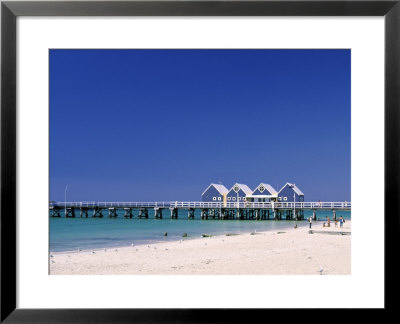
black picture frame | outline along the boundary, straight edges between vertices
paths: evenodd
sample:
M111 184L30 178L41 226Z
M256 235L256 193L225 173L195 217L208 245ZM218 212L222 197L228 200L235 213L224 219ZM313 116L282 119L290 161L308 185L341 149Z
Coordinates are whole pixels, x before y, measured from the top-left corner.
M77 1L1 1L1 207L0 211L1 231L1 322L10 323L85 323L172 322L221 322L234 321L239 314L254 317L262 316L265 310L221 309L207 310L193 309L16 309L16 269L16 190L16 133L16 19L20 16L383 16L385 20L385 174L385 203L384 207L385 237L385 310L393 309L396 298L390 299L396 291L399 280L391 264L398 255L396 239L399 233L400 194L399 189L400 176L399 169L400 143L399 139L400 117L400 0L384 1L336 1L332 0L296 1L259 0L261 1Z

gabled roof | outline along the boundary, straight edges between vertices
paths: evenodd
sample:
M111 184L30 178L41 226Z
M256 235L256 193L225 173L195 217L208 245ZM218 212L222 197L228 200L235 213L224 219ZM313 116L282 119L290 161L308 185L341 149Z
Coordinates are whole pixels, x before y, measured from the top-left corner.
M247 195L251 195L252 193L252 191L247 185L243 184L235 183L229 191L233 190L234 187L237 186Z
M280 190L278 193L279 194L285 187L289 185L294 190L296 194L300 196L303 195L304 197L304 193L294 184L290 183L287 182Z
M221 184L217 184L211 183L201 195L203 196L204 194L211 186L215 187L216 190L222 195L227 194L229 191L225 186Z
M266 190L270 192L271 195L277 195L278 193L271 185L264 183L260 183L252 193L253 193L258 190L258 188L262 185Z

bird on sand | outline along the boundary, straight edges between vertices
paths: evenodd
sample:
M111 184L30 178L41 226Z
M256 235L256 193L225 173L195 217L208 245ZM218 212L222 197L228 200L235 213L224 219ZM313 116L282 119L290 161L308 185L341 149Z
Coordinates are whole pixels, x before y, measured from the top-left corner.
M321 266L319 271L321 276L323 273L323 267Z

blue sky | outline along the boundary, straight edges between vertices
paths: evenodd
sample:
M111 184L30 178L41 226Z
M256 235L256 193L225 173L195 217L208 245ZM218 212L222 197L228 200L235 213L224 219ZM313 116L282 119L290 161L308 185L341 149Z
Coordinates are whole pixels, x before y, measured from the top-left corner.
M50 50L50 200L64 201L64 185L68 184L68 201L167 201L171 200L200 201L203 190L212 182L221 182L229 189L235 182L244 183L253 189L261 182L270 183L277 191L287 182L294 182L305 194L305 201L350 201L350 172L351 50Z

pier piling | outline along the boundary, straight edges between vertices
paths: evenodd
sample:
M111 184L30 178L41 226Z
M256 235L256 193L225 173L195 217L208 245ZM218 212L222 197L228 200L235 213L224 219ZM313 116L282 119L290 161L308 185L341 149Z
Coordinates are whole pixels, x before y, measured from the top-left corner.
M138 217L141 218L146 218L147 220L148 216L148 209L146 208L140 208L139 211L139 213Z
M155 209L154 207L154 212L156 220L157 219L162 219L162 208L160 208L156 207Z
M124 213L124 218L133 218L133 212L137 209L139 218L149 218L148 209L154 209L154 218L162 218L162 209L170 209L172 219L178 219L179 210L187 210L188 219L195 219L196 210L199 210L201 219L220 219L225 220L230 219L263 220L267 219L282 220L282 218L289 220L304 220L304 215L305 211L311 211L313 220L317 220L317 211L328 211L333 213L333 220L337 219L337 211L351 211L351 203L333 202L287 202L283 203L263 202L247 202L243 203L215 202L180 202L176 201L174 202L77 202L50 202L49 207L49 217L59 217L74 218L75 216L83 218L88 218L90 212L92 217L103 217L103 211L108 211L108 217L113 218L118 218L118 210ZM80 215L76 215L79 209Z
M66 208L66 213L65 217L68 218L75 218L75 212L74 208Z
M116 218L117 216L117 209L112 207L113 208L108 208L108 214L109 218Z
M176 208L170 208L171 215L171 219L178 219L178 209Z
M194 219L195 215L195 209L193 208L189 208L188 211L188 219Z
M84 218L82 217L88 218L88 208L82 207L80 209L80 218Z
M93 209L93 213L92 217L95 218L102 218L103 216L102 212L102 208L96 207Z
M124 217L127 218L133 218L133 209L131 208L124 208Z
M50 217L54 217L58 218L61 217L60 210L60 208L58 207L50 207L50 211L51 211Z

